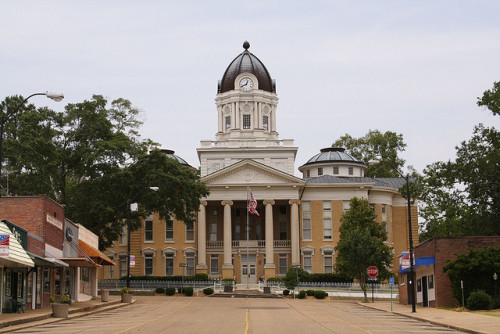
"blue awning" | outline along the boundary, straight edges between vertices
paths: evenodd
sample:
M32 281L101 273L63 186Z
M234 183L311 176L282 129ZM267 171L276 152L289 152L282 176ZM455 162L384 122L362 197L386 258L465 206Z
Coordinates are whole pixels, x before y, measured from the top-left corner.
M424 266L428 267L431 265L435 265L435 257L419 257L421 258L416 258L415 261L414 270L422 265L426 265ZM407 272L411 269L409 268L402 269L402 266L399 267L400 270L398 271L402 274Z

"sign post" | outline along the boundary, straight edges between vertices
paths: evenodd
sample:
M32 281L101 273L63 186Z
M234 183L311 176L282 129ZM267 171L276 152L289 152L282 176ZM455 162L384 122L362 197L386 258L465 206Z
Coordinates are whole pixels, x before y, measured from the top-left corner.
M183 278L184 278L185 270L186 266L187 268L187 264L185 263L179 263L179 267L182 267L183 269L183 273L181 279L182 285L181 289L182 287L182 292L180 293L184 293Z
M371 266L367 268L367 274L369 277L368 281L372 281L372 303L374 303L374 285L377 280L377 277L379 272L377 267L375 266Z
M390 281L391 295L391 313L393 310L393 304L392 295L393 297L392 291L394 284L394 278L391 277L389 283Z
M292 268L294 268L296 271L297 282L296 287L297 287L297 291L299 291L299 284L298 269L302 268L301 267L300 265L293 265ZM294 300L295 298L295 290L294 292Z

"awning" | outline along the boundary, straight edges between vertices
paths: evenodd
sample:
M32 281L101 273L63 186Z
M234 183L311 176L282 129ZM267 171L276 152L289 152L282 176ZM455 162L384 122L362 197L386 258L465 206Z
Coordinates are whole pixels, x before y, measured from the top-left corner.
M96 263L100 265L110 265L114 266L115 264L112 260L108 258L105 254L81 240L79 240L79 246L81 250L82 250Z
M8 235L8 245L2 247L8 248L8 255L2 256L0 258L0 266L13 267L34 267L34 263L17 239L12 233L5 223L0 222L0 235Z
M422 265L426 265L424 266L428 267L431 265L435 265L435 258L433 257L419 257L421 258L416 258L415 261L414 270ZM409 271L411 269L409 268L402 269L402 268L400 265L400 273L405 273Z
M80 257L76 258L62 258L63 261L68 264L72 267L101 267L92 260L83 257Z

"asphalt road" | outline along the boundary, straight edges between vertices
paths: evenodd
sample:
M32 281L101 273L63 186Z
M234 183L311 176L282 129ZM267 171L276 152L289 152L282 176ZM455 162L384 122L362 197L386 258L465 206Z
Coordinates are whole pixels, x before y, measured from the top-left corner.
M137 302L127 307L82 317L25 329L19 332L26 333L97 333L101 334L112 333L231 333L243 334L286 333L314 334L331 333L459 333L457 331L377 310L370 309L349 301L331 301L311 299L304 300L280 299L232 298L195 297L137 297Z

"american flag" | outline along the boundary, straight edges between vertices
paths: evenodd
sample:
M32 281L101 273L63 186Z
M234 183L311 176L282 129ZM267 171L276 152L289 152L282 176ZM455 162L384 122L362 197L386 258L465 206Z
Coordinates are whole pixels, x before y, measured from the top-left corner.
M253 193L250 188L249 191L250 195L248 205L248 210L249 212L258 216L259 216L259 214L256 210L257 204L257 202L253 194Z
M0 246L9 246L9 235L0 235Z

